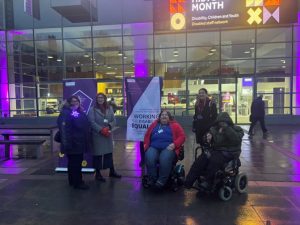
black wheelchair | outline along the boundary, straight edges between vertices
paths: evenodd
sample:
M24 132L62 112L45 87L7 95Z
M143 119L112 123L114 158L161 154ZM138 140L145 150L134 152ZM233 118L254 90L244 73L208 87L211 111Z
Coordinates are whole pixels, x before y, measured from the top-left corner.
M248 183L248 179L246 174L242 172L239 172L239 168L241 165L240 159L236 158L223 165L222 169L218 170L215 175L213 185L212 187L208 187L205 176L201 176L198 178L194 187L196 189L201 193L217 193L219 198L224 201L227 201L231 199L234 191L238 192L238 193L242 194L247 192ZM195 158L196 160L198 150L202 150L201 154L205 154L205 152L209 150L200 146L195 149Z
M184 158L184 148L183 145L178 156L174 161L173 163L173 167L168 180L165 186L164 185L164 189L170 189L175 192L182 186L183 186L185 179L185 172L184 165L177 163L178 161L182 161ZM147 189L151 188L150 180L147 174L142 177L142 183L143 187ZM157 170L159 170L159 164L157 164Z

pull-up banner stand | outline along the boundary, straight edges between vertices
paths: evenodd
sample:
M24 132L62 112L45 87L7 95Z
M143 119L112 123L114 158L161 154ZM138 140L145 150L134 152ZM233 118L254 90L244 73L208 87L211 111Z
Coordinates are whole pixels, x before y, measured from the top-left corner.
M145 133L147 129L154 120L157 119L161 109L161 99L162 79L159 77L149 77L145 78L125 78L125 84L127 105L127 113L128 117L127 122L127 140L134 141L143 141Z
M63 96L64 100L68 98L73 95L77 96L79 98L84 111L87 114L92 106L93 106L95 97L97 93L97 83L95 79L75 79L73 80L64 80L63 83ZM92 152L90 151L84 154L84 158L82 162L82 171L85 172L94 172L93 166L92 163L92 157L89 152ZM67 171L67 156L63 154L59 153L58 166L55 170L55 171L59 172L63 172Z

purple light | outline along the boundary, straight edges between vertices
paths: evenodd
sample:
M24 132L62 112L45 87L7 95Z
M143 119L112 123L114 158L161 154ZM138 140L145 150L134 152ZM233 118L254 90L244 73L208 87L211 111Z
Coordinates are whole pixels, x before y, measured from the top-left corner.
M7 61L5 41L5 33L4 31L0 31L0 40L4 42L0 42L0 106L1 104L0 113L0 117L4 117L8 116L9 110L9 101L8 82L8 78Z
M298 27L295 29L297 29L296 33L299 35L296 35L295 45L296 49L296 56L297 58L295 59L296 63L296 68L295 81L296 97L295 95L296 103L296 115L300 115L300 57L300 45L299 41L300 41L298 37L299 37L300 31L300 12L298 12Z
M135 68L134 69L135 77L145 77L149 76L149 72L148 49L148 36L146 35L141 36L137 35L139 36L133 36L133 40L134 46L135 49L140 49L142 50L134 50L134 64ZM149 33L149 30L151 30L151 27L149 23L136 23L131 25L131 30L133 35L136 34L142 34Z

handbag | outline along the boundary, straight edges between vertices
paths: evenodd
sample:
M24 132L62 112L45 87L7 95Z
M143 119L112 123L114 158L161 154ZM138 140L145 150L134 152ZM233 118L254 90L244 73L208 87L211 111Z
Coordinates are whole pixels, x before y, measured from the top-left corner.
M61 143L61 135L59 130L55 133L54 138L54 140L59 143Z

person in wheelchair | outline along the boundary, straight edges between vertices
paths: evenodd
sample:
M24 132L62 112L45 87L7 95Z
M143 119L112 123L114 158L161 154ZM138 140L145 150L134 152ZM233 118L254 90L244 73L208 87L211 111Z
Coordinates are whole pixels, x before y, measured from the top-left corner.
M244 134L242 128L233 124L233 122L228 113L222 111L218 116L214 124L206 135L207 144L207 148L204 147L202 150L202 154L196 159L191 168L187 176L184 184L186 188L191 188L196 180L201 176L206 176L207 185L206 189L211 191L214 187L214 180L216 172L224 167L225 164L234 159L238 158L241 152L241 148L242 138Z
M150 125L145 135L144 139L145 159L147 171L148 179L149 186L153 187L156 189L162 189L166 184L172 171L173 165L177 158L179 154L185 140L185 134L183 129L180 124L176 122L168 111L164 110L159 114L159 118Z

